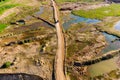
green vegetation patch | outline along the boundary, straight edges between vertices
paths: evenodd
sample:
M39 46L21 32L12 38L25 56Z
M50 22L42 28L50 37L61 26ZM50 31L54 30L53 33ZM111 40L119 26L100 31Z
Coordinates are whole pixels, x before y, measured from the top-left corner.
M0 32L4 30L7 26L6 24L0 24Z
M18 6L20 10L20 12L18 13L13 13L6 17L1 21L0 22L0 23L4 23L7 24L12 22L16 22L15 21L25 17L28 15L32 15L33 14L40 9L38 8L39 9L27 6Z
M70 57L74 56L73 55L77 53L84 48L87 44L88 43L83 43L81 44L74 42L72 44L67 47L67 54L68 52L67 56Z
M11 66L12 64L12 63L8 61L9 62L5 62L1 67L2 68L7 68Z
M9 4L7 5L0 6L0 14L1 14L5 11L16 6L16 5Z
M120 5L118 4L113 4L109 6L105 6L100 8L88 10L79 10L71 12L73 13L73 14L87 18L91 18L100 19L100 20L110 16L120 16Z

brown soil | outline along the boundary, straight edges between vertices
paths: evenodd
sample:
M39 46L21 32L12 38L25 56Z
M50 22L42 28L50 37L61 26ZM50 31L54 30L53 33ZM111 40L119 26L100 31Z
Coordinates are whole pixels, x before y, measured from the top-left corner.
M98 8L104 6L108 6L110 5L105 3L101 3L97 4L99 3L95 4L83 3L76 2L78 3L72 3L68 2L60 5L60 10L63 11L69 11L76 10L85 9L85 10Z

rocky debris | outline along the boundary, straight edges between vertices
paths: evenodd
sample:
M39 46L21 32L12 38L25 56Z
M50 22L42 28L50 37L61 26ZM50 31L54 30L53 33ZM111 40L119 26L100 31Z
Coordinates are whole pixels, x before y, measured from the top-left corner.
M75 9L84 5L88 5L85 3L66 3L62 4L62 5L60 9L60 11L68 11L66 10L70 11Z
M39 59L37 60L35 60L35 65L37 66L41 66L42 62L41 63Z
M66 2L66 3L59 5L61 6L60 11L69 11L76 10L85 9L86 10L98 8L104 6L109 6L109 4L103 3L95 4L91 4L93 5L86 3L82 3L78 2L74 3Z

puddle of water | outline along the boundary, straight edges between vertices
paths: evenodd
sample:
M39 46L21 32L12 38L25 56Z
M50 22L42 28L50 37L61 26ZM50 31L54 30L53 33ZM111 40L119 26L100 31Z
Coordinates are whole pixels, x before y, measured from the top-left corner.
M116 30L120 30L120 22L119 20L115 26L115 28Z
M71 25L71 24L83 22L90 24L92 23L92 24L100 22L100 20L94 19L90 19L82 17L76 16L72 14L71 14L67 16L63 18L63 19L65 23L63 23L63 26L66 31ZM71 18L67 21L64 20L68 17Z
M118 67L116 63L116 61L118 58L119 57L114 57L114 58L104 61L100 62L96 64L94 64L88 67L88 71L90 75L90 77L93 77L101 75L105 73L107 73L113 70L116 70Z

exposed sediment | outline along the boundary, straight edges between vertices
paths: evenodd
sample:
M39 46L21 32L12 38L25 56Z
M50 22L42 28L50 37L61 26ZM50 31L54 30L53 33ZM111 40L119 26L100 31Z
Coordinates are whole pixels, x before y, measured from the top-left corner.
M78 67L83 66L88 66L99 62L113 58L115 56L120 53L120 50L114 50L116 51L111 51L102 55L103 56L98 57L94 59L89 60L80 62L78 61L79 62L75 61L73 65L76 66L80 66Z

